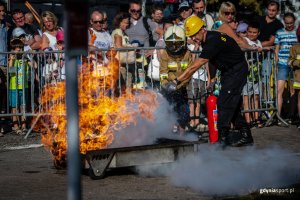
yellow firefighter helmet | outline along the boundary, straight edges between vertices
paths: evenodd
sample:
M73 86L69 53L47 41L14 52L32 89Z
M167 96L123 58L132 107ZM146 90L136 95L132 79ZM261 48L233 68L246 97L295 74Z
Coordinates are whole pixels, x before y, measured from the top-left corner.
M205 22L197 16L191 16L187 18L184 25L185 31L186 36L189 37L197 33L205 24Z

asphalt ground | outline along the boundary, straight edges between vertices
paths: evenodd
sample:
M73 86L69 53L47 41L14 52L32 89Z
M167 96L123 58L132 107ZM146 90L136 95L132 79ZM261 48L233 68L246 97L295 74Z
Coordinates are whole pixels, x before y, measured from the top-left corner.
M27 139L10 133L0 138L0 199L6 200L19 199L37 200L44 199L67 199L67 170L58 170L54 167L51 155L41 144L39 134L31 133ZM259 190L253 191L249 194L239 195L217 195L204 193L192 187L175 185L170 181L170 177L162 176L143 176L126 169L111 171L104 179L97 180L93 180L88 176L83 174L81 177L82 183L82 199L163 199L176 199L180 200L189 199L284 199L300 199L300 177L298 183L291 185L285 185L286 189L292 190L292 193L279 194L276 190L267 194L261 194ZM266 149L275 146L280 149L284 149L292 153L299 161L300 157L300 132L295 126L285 127L272 126L272 127L261 128L252 130L256 149ZM218 187L214 188L217 192Z

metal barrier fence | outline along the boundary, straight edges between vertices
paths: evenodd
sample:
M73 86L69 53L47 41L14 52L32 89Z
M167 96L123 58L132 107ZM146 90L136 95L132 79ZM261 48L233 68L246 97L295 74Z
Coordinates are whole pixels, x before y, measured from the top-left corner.
M11 117L20 124L24 123L28 117L35 117L25 137L26 139L41 116L46 116L53 104L64 100L64 87L55 87L63 84L66 77L64 66L64 53L60 51L53 51L51 52L21 52L17 53L9 52L1 52L1 54L6 54L7 58L8 67L2 68L6 76L6 89L1 91L1 98L6 100L6 105L1 107L2 111L0 117ZM102 94L114 98L128 92L147 89L160 90L159 72L159 63L157 59L159 56L159 49L153 48L141 48L122 48L114 50L101 50L89 53L87 57L83 57L78 58L79 72L79 90L93 91L93 97L97 98ZM264 115L267 122L264 124L269 125L272 120L277 113L277 81L274 64L274 57L272 51L266 50L262 52L250 51L244 52L248 63L250 73L248 77L248 81L244 88L243 95L243 111L247 120L258 120L259 116ZM207 80L207 69L201 68L197 74L193 76L188 87L190 94L189 99L192 105L205 103L202 97L205 95ZM91 77L88 82L82 82L83 78L87 76ZM277 115L278 119L287 125L287 123ZM65 115L64 110L62 107L60 115ZM200 113L198 113L194 110L196 114L200 119ZM197 56L200 52L194 52ZM56 88L54 93L52 87ZM97 76L97 80L92 79ZM191 119L196 117L191 115Z

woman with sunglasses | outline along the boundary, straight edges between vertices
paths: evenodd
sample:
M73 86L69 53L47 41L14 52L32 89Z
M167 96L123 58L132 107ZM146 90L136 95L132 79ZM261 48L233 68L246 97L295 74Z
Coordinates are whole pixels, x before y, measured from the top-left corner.
M235 8L234 4L228 1L222 3L219 10L219 17L218 19L214 24L212 28L212 30L216 30L220 32L226 33L226 34L234 39L238 44L241 48L248 49L254 49L246 43L242 38L238 37L234 30L230 24L231 23L235 21L236 8Z

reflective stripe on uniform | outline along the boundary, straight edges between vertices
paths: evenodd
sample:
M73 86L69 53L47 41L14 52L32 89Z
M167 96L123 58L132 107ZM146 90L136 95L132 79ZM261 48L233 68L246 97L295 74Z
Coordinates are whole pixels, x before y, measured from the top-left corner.
M168 74L166 73L161 73L160 76L160 80L167 79L168 79Z

